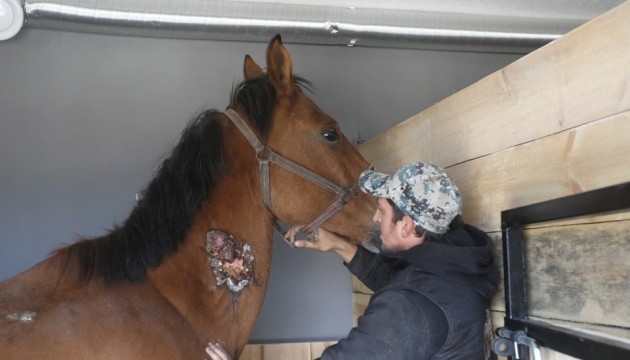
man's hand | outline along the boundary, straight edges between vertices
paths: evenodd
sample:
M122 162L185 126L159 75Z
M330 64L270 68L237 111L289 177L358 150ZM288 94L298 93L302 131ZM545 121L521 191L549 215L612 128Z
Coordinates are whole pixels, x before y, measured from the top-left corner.
M353 258L357 250L357 245L351 243L348 239L344 237L321 228L316 229L309 237L309 240L303 239L296 239L295 237L302 227L303 226L293 226L286 234L285 238L292 243L295 247L312 249L320 251L333 251L343 259L343 261L348 262Z
M206 353L210 356L210 360L232 360L230 355L223 348L219 343L214 343L210 342L206 348Z

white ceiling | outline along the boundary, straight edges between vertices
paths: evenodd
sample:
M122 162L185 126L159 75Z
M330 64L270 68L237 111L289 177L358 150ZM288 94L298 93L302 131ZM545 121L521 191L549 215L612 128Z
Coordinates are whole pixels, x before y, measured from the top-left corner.
M398 9L433 12L501 16L510 16L532 18L577 19L591 19L624 2L624 0L278 0L274 1L268 0L246 0L249 2L294 4L345 7L368 8Z

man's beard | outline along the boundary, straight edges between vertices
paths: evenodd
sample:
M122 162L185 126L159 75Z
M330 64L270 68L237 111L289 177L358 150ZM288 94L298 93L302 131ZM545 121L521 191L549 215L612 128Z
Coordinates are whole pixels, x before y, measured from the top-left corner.
M381 230L379 224L375 223L371 229L370 229L366 235L366 238L362 244L362 246L372 252L377 253L388 252L382 248L382 241L380 237Z

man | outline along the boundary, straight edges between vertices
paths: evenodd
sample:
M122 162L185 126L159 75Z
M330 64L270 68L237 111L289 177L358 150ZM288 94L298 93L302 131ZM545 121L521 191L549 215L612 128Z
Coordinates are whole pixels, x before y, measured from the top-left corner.
M341 257L349 270L374 292L368 306L349 336L323 352L322 359L483 359L484 326L489 299L496 293L499 275L492 259L490 240L486 234L472 226L463 224L461 217L461 197L457 187L443 169L428 163L413 163L403 167L390 176L369 170L362 174L359 181L362 191L377 197L378 206L373 219L380 229L382 256L352 244L336 234L319 229L312 242L295 239L296 227L288 235L296 246L324 251L333 251Z
M347 337L324 351L321 359L469 359L484 359L484 326L489 300L496 292L499 275L491 255L491 245L489 237L479 229L463 223L461 216L461 197L457 187L443 169L428 163L412 163L403 167L390 176L369 170L361 174L359 181L361 190L376 197L378 206L373 218L378 229L382 254L376 254L355 245L340 236L322 229L313 234L311 241L294 239L300 228L294 226L286 236L298 247L334 252L341 257L349 270L374 292L365 311Z

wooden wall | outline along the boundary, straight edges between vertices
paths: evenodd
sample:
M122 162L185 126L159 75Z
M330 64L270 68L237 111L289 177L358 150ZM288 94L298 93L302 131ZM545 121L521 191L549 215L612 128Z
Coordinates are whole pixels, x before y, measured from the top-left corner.
M309 343L289 343L267 344L248 344L240 357L240 360L278 360L282 359L299 360L312 360L320 357L325 348L335 343L336 342L313 342Z
M463 214L466 221L488 232L495 242L496 258L501 266L500 211L512 208L630 181L630 20L630 1L618 7L457 93L359 146L361 152L378 170L390 173L402 165L414 161L432 162L445 168L463 192ZM535 316L564 321L571 325L599 329L630 340L630 281L630 212L537 225L526 231L529 270L530 306ZM355 316L359 316L369 301L369 291L355 280ZM501 326L504 313L503 293L494 298L492 308L496 326Z

